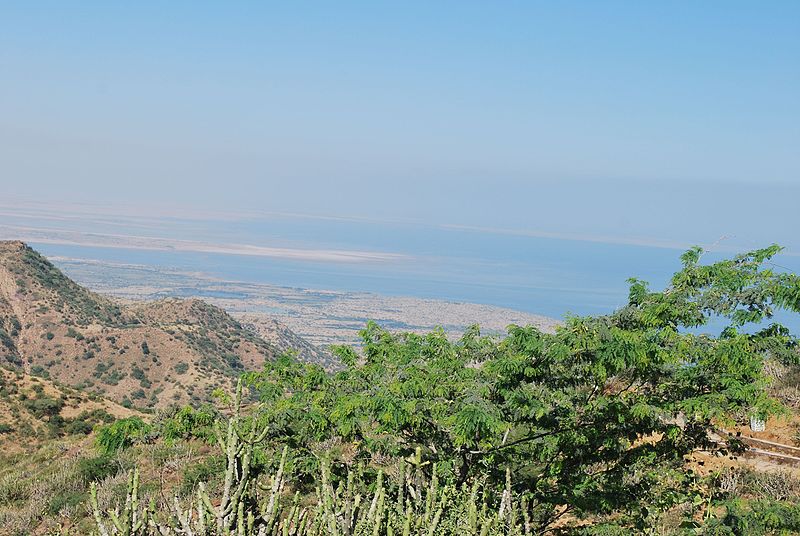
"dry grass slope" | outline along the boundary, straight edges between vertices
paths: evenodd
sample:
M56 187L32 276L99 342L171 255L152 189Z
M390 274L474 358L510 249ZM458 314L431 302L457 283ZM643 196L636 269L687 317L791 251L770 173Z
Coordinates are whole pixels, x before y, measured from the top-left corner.
M207 400L216 387L228 387L243 370L259 368L266 359L272 359L279 352L299 345L297 337L288 333L280 334L269 342L235 320L220 309L199 300L165 300L143 304L125 305L85 289L66 277L46 259L22 242L0 241L0 363L21 369L32 375L52 379L116 401L129 407L150 408Z

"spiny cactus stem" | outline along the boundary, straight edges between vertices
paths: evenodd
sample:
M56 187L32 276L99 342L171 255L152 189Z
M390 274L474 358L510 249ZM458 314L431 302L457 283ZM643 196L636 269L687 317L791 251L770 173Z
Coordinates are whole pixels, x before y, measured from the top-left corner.
M97 497L97 490L96 483L93 481L90 485L90 499L93 513L96 524L101 536L109 536L108 530L102 520L101 515L98 504Z

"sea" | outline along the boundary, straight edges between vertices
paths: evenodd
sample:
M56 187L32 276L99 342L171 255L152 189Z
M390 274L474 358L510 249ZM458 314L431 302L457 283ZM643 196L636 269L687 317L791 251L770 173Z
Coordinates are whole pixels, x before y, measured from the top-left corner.
M388 255L384 258L355 262L337 262L315 259L297 259L234 254L69 245L31 241L31 245L47 256L84 259L149 266L172 270L198 272L225 280L268 284L286 287L372 293L494 305L561 319L569 315L596 315L608 313L626 304L630 277L648 281L652 289L662 289L680 267L681 248L535 236L480 230L401 223L328 219L277 217L205 221L201 219L167 221L158 228L147 228L147 234L179 240L196 240L210 243L243 244L288 248L361 251ZM774 270L800 273L800 257L790 253L777 256L770 266ZM800 327L799 314L781 314L777 318L797 332ZM703 262L712 262L734 254L715 250L704 255Z

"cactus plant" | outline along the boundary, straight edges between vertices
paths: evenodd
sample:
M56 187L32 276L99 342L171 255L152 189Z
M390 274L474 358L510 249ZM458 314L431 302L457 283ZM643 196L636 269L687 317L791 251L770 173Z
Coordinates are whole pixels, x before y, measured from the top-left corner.
M146 508L140 502L139 472L135 468L129 474L126 498L121 508L104 512L99 510L95 484L91 485L91 500L97 533L101 536L393 536L429 536L455 534L468 536L531 535L530 523L519 518L527 519L526 504L516 499L511 488L511 475L507 472L506 486L496 509L491 509L479 483L457 485L440 483L436 466L423 460L421 449L401 465L399 479L392 487L381 470L373 482L374 490L367 495L363 473L353 468L337 486L333 482L329 460L322 461L318 486L309 506L301 507L299 491L287 502L286 483L288 448L283 449L276 471L268 479L259 479L252 474L250 465L255 446L264 438L265 432L241 426L241 382L237 387L233 413L224 426L216 426L217 443L227 457L223 487L216 493L201 483L194 497L185 502L175 497L169 512L157 512L152 501ZM257 490L264 492L259 505L255 505L252 500ZM426 478L424 468L430 468L430 476Z

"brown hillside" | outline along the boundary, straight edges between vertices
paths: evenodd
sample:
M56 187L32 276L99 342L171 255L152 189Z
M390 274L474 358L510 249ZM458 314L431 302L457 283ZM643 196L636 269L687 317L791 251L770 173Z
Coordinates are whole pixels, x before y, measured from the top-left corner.
M103 398L87 394L79 390L64 386L43 378L31 376L23 372L0 369L0 450L6 455L29 450L33 447L54 439L72 437L80 438L89 435L97 425L138 414L135 410L127 408Z
M51 378L65 384L106 396L118 402L139 407L157 407L175 403L206 400L214 388L228 385L242 370L257 368L296 341L283 335L278 342L268 342L243 326L220 309L198 300L165 300L146 304L124 305L85 289L68 278L40 254L19 241L0 241L0 364L22 368L30 374Z

